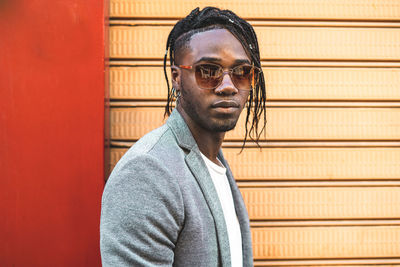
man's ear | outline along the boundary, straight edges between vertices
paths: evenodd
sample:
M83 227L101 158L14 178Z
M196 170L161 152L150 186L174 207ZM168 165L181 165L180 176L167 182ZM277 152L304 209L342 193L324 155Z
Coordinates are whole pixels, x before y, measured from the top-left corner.
M172 85L176 90L180 90L180 83L181 75L181 71L178 67L174 66L171 66L171 77Z

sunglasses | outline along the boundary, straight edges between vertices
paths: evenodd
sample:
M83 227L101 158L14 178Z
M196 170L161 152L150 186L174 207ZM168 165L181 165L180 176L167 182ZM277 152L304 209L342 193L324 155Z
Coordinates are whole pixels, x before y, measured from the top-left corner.
M191 66L182 65L178 65L178 67L184 69L192 70L194 69L196 81L198 86L203 89L209 89L209 90L217 88L222 82L224 74L228 73L234 85L237 89L244 90L250 90L255 87L256 83L258 82L258 78L261 72L260 68L250 65L239 65L232 68L225 72L221 65L209 63L204 63Z

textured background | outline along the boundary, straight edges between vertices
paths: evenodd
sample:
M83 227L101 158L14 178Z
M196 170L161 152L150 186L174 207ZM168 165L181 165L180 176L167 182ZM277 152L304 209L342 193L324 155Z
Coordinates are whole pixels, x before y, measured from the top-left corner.
M166 38L174 23L197 6L215 5L232 10L252 23L259 38L263 70L266 77L268 102L266 134L262 138L262 151L249 142L245 150L239 154L243 132L243 117L235 130L227 134L223 147L244 197L251 219L254 246L255 264L259 266L363 266L380 264L384 266L400 265L400 2L396 0L338 0L334 1L314 0L189 1L177 0L110 0L110 43L111 169L129 147L144 134L162 124L166 90L162 67Z

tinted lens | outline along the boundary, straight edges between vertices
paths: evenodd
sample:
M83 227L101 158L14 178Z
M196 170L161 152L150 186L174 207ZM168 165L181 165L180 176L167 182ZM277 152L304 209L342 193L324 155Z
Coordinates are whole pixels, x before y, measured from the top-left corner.
M196 80L199 86L204 89L213 89L219 85L222 79L222 78L223 71L221 67L217 65L207 64L202 64L195 67L195 74Z
M236 67L232 69L232 73L231 77L234 84L238 89L249 90L251 89L253 81L254 73L254 69L252 66L246 65L242 65Z

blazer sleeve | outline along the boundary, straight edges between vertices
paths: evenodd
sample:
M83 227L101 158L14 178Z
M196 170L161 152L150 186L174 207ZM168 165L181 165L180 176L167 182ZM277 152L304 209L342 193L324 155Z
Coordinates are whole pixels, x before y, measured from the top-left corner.
M172 266L174 259L174 248L184 221L184 210L182 197L179 186L174 177L152 156L146 154L124 161L110 177L103 192L100 228L100 247L103 266Z

